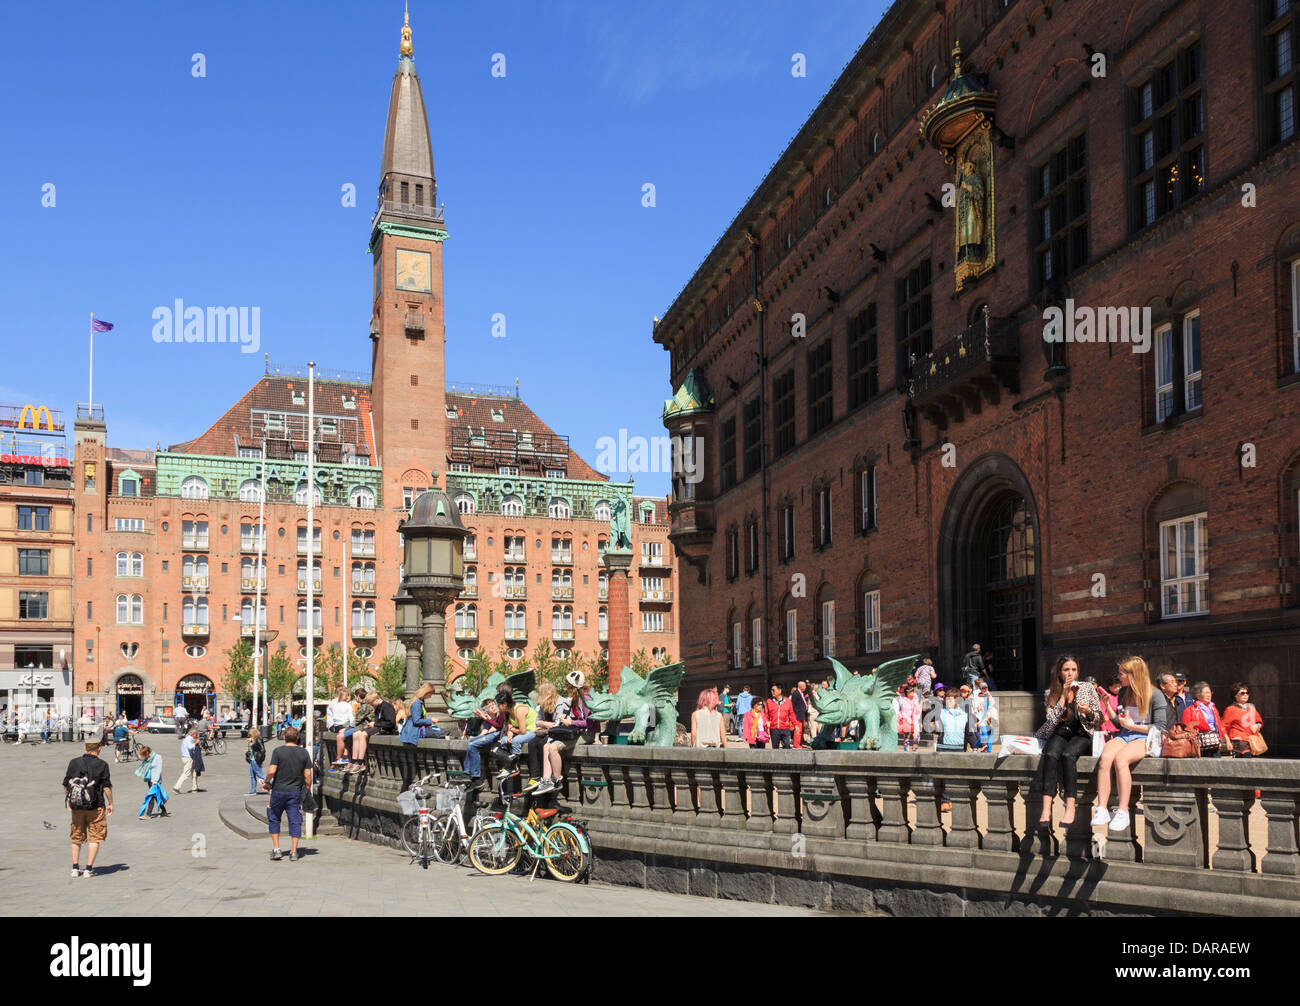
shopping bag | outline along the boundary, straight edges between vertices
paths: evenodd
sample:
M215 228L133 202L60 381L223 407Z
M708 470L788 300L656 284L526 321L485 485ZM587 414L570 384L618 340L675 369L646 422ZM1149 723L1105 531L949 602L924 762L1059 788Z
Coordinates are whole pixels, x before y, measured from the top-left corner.
M1162 741L1162 733L1158 728L1151 726L1146 738L1146 756L1151 757L1161 757L1163 748Z
M1107 741L1107 735L1101 730L1095 730L1092 735L1092 757L1100 757Z
M1041 755L1041 744L1037 737L1030 735L1002 735L999 754L1003 756L1014 754Z

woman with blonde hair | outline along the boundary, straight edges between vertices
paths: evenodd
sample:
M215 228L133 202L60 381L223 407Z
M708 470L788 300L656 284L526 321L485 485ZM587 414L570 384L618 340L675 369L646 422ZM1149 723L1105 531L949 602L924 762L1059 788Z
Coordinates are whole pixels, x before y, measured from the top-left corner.
M1106 744L1099 759L1097 797L1091 824L1097 826L1109 824L1109 830L1119 832L1128 828L1130 823L1128 808L1132 787L1132 767L1146 755L1150 730L1167 730L1170 724L1171 708L1164 693L1154 687L1147 663L1141 657L1131 656L1120 662L1118 668L1121 685L1115 717L1119 730ZM1118 807L1113 817L1106 808L1110 795L1112 769L1117 793Z
M722 714L716 709L720 702L716 687L700 691L697 702L697 708L691 718L691 746L703 748L726 748L726 736L722 724Z
M261 739L260 730L255 727L249 731L247 748L245 754L249 766L250 786L249 796L256 794L259 782L264 781L265 775L262 766L265 759L265 745Z
M398 708L398 721L401 725L399 732L399 738L403 744L417 744L419 739L426 737L441 737L444 733L437 727L435 719L427 715L424 702L436 691L432 682L424 682L411 697L409 709Z
M535 723L535 738L528 746L530 784L535 780L540 782L550 777L546 770L548 763L545 752L551 728L559 725L557 709L562 701L555 683L544 679L537 687L537 717Z

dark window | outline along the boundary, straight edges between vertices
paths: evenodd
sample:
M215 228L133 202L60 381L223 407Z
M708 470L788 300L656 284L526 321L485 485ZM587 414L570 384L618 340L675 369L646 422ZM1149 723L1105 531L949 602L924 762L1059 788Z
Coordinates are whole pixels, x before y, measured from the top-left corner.
M39 469L28 469L25 473L25 484L31 486L39 486L43 485L43 472Z
M779 515L780 523L779 530L781 555L782 561L788 561L794 558L794 505L786 505L780 509Z
M23 619L45 619L49 618L48 607L48 592L42 591L19 591L19 611L18 618Z
M734 416L722 423L720 450L721 474L721 490L727 490L736 483L736 421Z
M421 208L424 204L423 197L423 185L418 182L415 186L415 205Z
M404 181L400 183L401 203L406 205L409 201L409 183Z
M1131 168L1131 228L1138 230L1150 225L1202 191L1205 180L1204 132L1205 121L1200 42L1179 51L1173 61L1157 69L1145 83L1130 89L1129 97Z
M739 538L737 529L733 527L727 532L726 543L726 577L729 582L737 579L739 575Z
M792 450L795 444L795 404L794 371L791 369L773 379L773 420L774 426L773 457L779 457Z
M759 399L756 395L743 405L743 434L744 456L743 474L747 477L757 472L761 466L762 461Z
M906 383L912 372L911 359L922 357L932 351L931 261L927 259L896 280L896 374L898 385Z
M857 488L859 519L858 529L860 533L866 533L877 529L876 468L874 464L859 470L857 474Z
M832 342L828 337L808 352L807 359L808 373L808 401L809 433L810 437L830 425L833 417Z
M1271 147L1290 140L1296 131L1297 79L1295 60L1297 37L1297 20L1290 0L1263 0L1263 14L1260 18L1264 33L1262 41L1263 57L1260 64L1263 88L1265 137L1266 146Z
M759 565L759 529L757 521L751 521L746 524L745 530L746 538L746 571L748 575L753 575L757 572Z
M18 530L48 531L50 527L49 521L50 513L50 508L46 507L18 506Z
M828 486L815 491L814 498L815 541L818 549L823 549L829 547L832 541L831 504L831 490Z
M1064 279L1087 263L1088 255L1087 172L1085 136L1080 135L1053 152L1034 171L1035 201L1033 219L1034 264L1036 289L1042 289L1054 280Z
M52 644L51 645L14 645L14 668L54 668L54 648Z
M850 410L858 408L874 398L878 393L877 311L874 302L848 321L847 350Z
M49 576L49 550L41 549L29 549L19 548L18 553L20 575L41 576Z

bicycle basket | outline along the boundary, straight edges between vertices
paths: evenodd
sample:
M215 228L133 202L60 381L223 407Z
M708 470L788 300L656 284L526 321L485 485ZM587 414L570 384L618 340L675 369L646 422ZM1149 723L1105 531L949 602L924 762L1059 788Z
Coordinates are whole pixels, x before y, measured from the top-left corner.
M461 804L463 797L463 792L459 788L451 787L444 787L436 790L436 808L438 812L444 812L451 811Z
M409 816L414 816L418 814L420 807L420 802L416 795L410 791L405 791L398 794L397 799L399 807L404 815Z

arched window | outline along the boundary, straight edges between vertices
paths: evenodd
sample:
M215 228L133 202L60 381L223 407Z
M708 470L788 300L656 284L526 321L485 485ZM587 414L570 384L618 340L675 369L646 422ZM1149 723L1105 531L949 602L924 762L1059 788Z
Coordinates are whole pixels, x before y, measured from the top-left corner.
M298 629L300 634L305 634L308 630L306 599L298 601L297 616ZM321 602L313 598L312 615L313 626L312 630L314 635L319 635L322 627Z
M186 626L202 626L206 627L209 623L208 616L208 600L202 597L198 598L191 596L185 598L182 603L182 624Z
M306 505L308 501L308 486L306 481L299 482L295 490L295 503L299 505ZM321 504L321 494L318 488L312 488L313 502L316 506Z
M553 497L550 501L548 512L549 516L554 519L567 519L570 515L570 505L568 501L560 497Z
M611 518L611 510L610 503L605 500L601 500L593 507L593 519L601 521L609 521Z
M181 497L187 499L208 499L209 495L208 484L204 478L197 476L189 476L182 481L181 488Z
M241 482L239 489L239 500L246 502L259 502L262 498L262 489L260 481L256 479L247 479Z
M655 524L655 507L651 504L646 504L641 507L641 522L645 524Z
M608 609L604 606L600 606L598 614L598 631L603 636L608 635Z
M119 594L116 599L116 620L118 624L129 624L129 597L125 594Z
M135 552L130 554L130 575L134 577L143 577L143 553ZM206 558L204 562L206 566Z
M116 558L116 576L125 576L129 575L129 562L128 553L124 552L118 552Z
M475 498L471 495L467 493L458 493L453 500L459 514L466 515L475 513Z
M376 501L375 493L370 488L363 486L356 486L351 489L349 495L349 505L355 508L370 509L374 508Z
M455 630L458 635L472 635L477 633L477 610L475 604L457 604L455 611Z
M524 513L524 502L519 496L511 494L503 497L501 505L501 514L507 516L522 516Z

